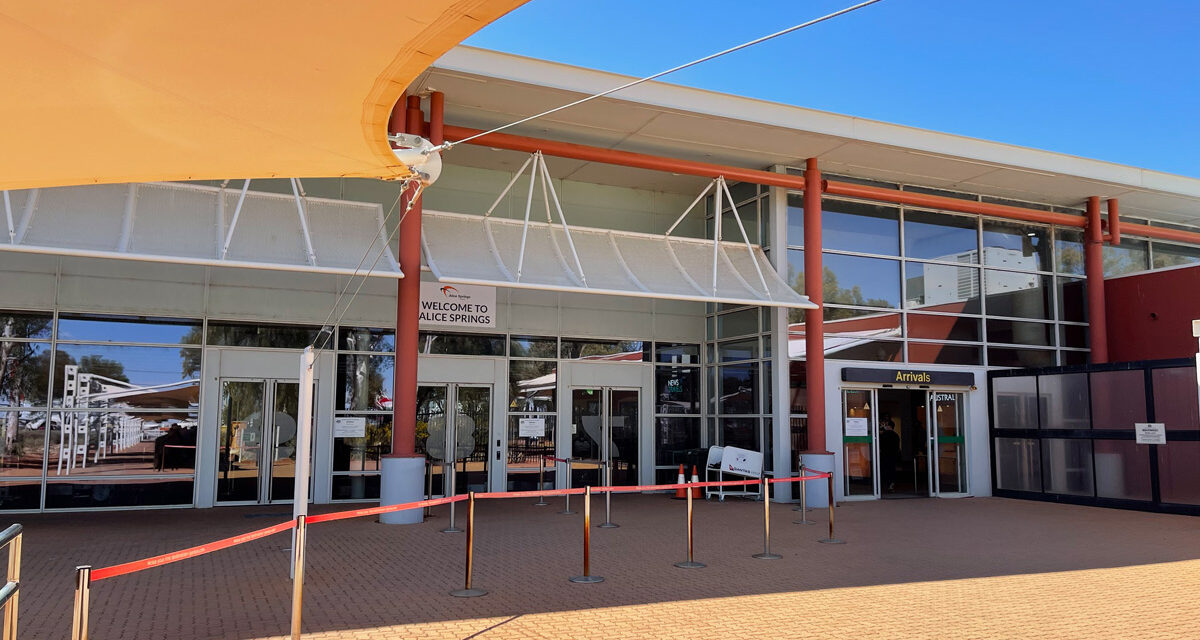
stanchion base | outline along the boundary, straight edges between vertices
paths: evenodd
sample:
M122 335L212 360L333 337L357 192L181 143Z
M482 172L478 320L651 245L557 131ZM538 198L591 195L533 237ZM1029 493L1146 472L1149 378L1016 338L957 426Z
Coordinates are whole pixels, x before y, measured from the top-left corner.
M674 563L674 567L689 569L701 568L705 568L707 566L701 562L687 561Z
M566 515L572 515L578 513L578 512L571 510L565 510L558 512L559 514Z
M600 583L604 581L604 577L594 576L574 576L569 578L569 581L573 583L583 583L587 584L596 583Z
M596 526L599 528L619 528L620 525L610 522L605 522Z
M765 552L763 553L753 554L752 558L763 559L780 559L783 557L781 555L769 552Z
M455 527L448 527L441 530L440 533L461 533L465 530Z
M831 538L822 539L818 540L819 543L830 544L845 544L845 541L838 539Z
M809 521L805 519L806 520L797 521L793 521L793 524L808 525L813 525L818 523L815 521Z
M549 506L550 503L542 501L542 502L533 503L533 506L540 506L538 507L545 506Z
M488 594L487 590L475 588L469 589L460 589L449 592L449 594L455 597L467 598L472 597L480 597Z

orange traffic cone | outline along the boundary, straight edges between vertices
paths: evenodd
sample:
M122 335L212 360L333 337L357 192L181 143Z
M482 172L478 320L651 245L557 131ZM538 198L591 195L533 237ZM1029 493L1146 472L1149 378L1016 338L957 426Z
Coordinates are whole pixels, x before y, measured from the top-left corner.
M694 483L698 483L699 479L697 473L697 469L695 465L693 465L692 473L690 482ZM693 498L701 498L701 487L694 487L691 489Z
M683 484L686 482L685 478L684 465L680 463L679 468L678 475L676 484ZM682 487L676 489L676 492L673 499L686 499L686 489Z

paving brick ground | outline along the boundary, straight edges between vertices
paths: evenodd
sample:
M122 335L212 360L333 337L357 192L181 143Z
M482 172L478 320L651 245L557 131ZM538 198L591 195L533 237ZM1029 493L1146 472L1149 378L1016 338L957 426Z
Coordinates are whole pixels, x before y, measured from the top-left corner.
M708 568L682 571L671 565L683 556L683 504L661 496L617 496L613 515L621 529L593 529L593 573L607 578L601 585L570 584L566 577L580 572L581 516L558 515L559 504L535 509L527 500L481 502L478 511L475 585L491 591L487 597L465 600L446 595L461 584L463 535L438 533L446 523L444 508L421 526L386 526L364 519L312 526L305 622L306 637L330 639L437 638L989 638L1200 637L1200 519L999 499L905 500L847 504L837 509L840 546L817 544L825 527L790 524L797 514L783 504L773 507L774 549L785 557L771 562L749 557L761 549L761 505L753 502L697 503L697 557ZM289 617L286 534L190 560L96 583L92 596L92 638L269 638L286 633ZM286 517L278 506L177 511L82 513L27 516L21 615L21 638L63 638L68 636L73 566L87 562L98 567L165 552L272 524Z

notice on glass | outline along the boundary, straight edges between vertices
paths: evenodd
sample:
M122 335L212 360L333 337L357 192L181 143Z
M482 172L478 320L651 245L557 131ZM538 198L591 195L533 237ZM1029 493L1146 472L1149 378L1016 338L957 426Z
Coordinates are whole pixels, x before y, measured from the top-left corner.
M845 436L850 437L869 437L869 422L867 418L857 418L849 417L845 419Z
M334 417L334 432L333 437L338 438L360 438L365 437L365 433L366 417Z
M1136 444L1152 444L1163 445L1167 444L1166 437L1165 423L1135 423Z
M545 418L521 418L518 422L518 436L523 437L540 438L545 437Z

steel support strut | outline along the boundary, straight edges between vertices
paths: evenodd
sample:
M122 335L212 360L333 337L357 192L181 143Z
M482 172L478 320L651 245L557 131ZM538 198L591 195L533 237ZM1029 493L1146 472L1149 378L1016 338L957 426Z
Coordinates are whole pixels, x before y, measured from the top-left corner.
M1100 198L1092 196L1087 201L1087 227L1085 237L1085 271L1087 278L1087 304L1089 327L1089 342L1091 361L1096 364L1108 362L1103 253L1103 234L1100 209Z

